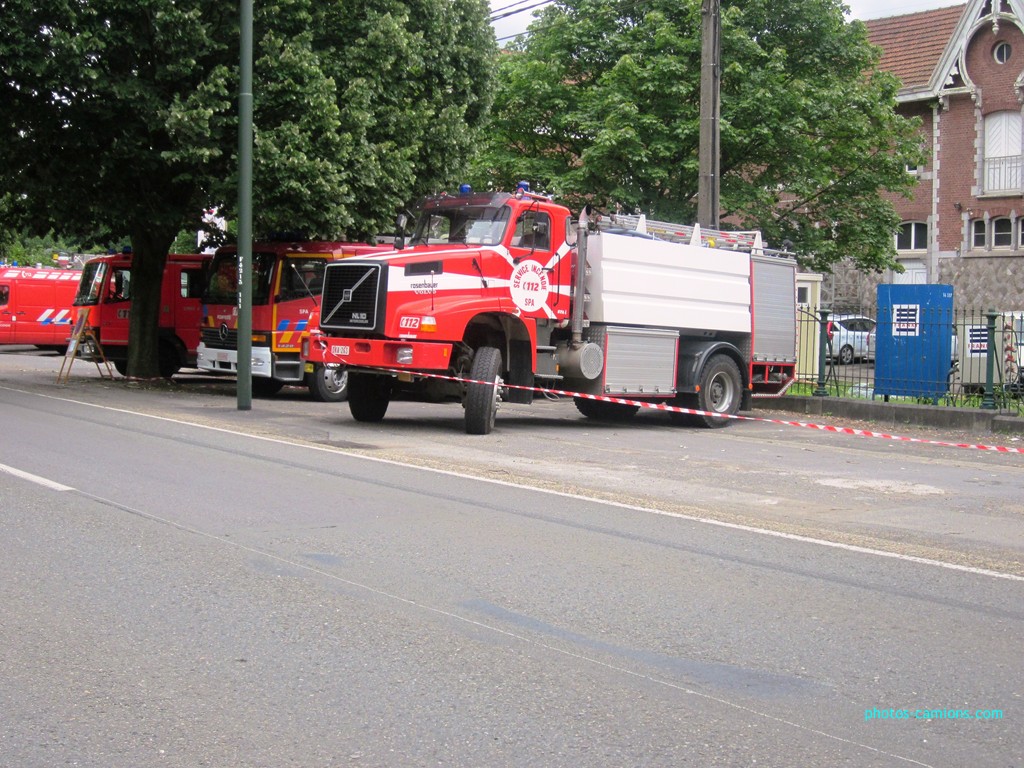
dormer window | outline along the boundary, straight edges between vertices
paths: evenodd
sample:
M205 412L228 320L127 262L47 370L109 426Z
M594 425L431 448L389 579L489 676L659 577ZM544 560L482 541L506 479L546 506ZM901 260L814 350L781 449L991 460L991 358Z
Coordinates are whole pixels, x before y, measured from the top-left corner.
M1006 64L1009 60L1012 53L1012 49L1009 43L1005 42L998 42L993 49L993 57L996 62L1000 64Z

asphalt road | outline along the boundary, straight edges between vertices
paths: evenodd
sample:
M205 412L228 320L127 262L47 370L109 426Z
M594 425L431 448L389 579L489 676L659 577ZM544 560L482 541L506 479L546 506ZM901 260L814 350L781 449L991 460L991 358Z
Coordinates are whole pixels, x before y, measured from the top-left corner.
M0 535L4 544L0 584L0 766L336 766L1017 765L1024 750L1020 652L1024 626L1020 487L1024 456L943 447L939 436L918 433L921 443L871 439L753 420L715 431L677 429L651 412L626 427L591 425L564 402L503 408L491 437L464 436L459 407L398 404L381 425L357 425L342 406L309 403L297 390L238 412L229 384L184 376L172 386L108 383L78 362L68 385L56 385L57 358L0 353Z

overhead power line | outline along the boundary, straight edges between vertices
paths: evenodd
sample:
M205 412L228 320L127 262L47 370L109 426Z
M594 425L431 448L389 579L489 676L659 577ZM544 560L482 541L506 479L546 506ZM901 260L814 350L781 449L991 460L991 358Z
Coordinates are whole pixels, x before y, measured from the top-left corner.
M498 10L492 13L490 17L491 22L519 14L551 3L555 0L542 0L531 5L515 10L506 10L506 8L511 8L524 2L530 2L530 0L521 0L521 3L517 3Z
M492 8L490 12L492 16L526 4L535 1L533 0L517 0L517 1L498 8Z

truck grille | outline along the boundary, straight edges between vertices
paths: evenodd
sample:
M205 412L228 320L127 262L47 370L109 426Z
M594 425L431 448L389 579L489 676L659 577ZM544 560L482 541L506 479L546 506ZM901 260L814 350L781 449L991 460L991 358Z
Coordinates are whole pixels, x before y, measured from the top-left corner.
M214 349L223 349L232 350L237 349L237 330L233 329L227 329L222 332L222 328L201 328L201 339L206 347Z
M383 316L381 309L386 291L386 272L379 263L357 263L348 260L338 263L328 264L325 271L321 310L320 327L326 330L379 332L383 329L378 327L378 318Z

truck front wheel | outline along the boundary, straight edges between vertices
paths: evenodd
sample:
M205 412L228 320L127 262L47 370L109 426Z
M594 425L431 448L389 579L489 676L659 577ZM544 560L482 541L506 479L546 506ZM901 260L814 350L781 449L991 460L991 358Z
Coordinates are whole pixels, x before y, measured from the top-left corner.
M481 347L475 353L469 377L476 382L468 385L465 407L465 425L467 434L485 435L490 433L494 426L498 404L500 400L502 360L500 349L491 347Z
M341 402L347 398L348 370L345 366L335 366L329 367L316 363L313 373L306 374L308 386L312 399L321 402Z
M389 405L391 396L391 379L387 376L363 373L349 372L347 385L349 409L354 419L360 422L379 422L383 420Z
M284 386L284 382L268 377L251 377L251 392L258 397L270 397L278 393Z
M732 359L724 355L715 355L707 363L701 373L700 380L700 389L697 395L697 410L726 415L734 415L739 411L742 397L742 378L738 367ZM730 419L706 415L696 416L698 424L710 428L726 427Z

